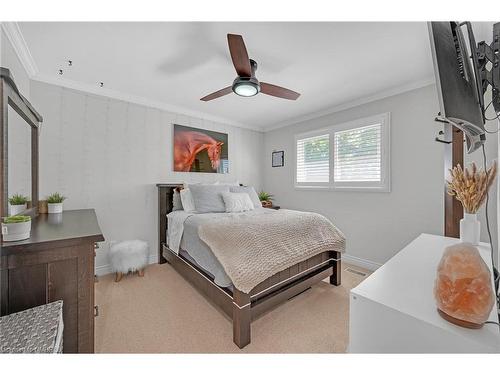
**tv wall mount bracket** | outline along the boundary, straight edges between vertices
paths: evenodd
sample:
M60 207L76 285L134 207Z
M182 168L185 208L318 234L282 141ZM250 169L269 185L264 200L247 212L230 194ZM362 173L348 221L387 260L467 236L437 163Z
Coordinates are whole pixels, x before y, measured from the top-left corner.
M483 91L478 93L479 100L484 114L485 109L484 104L484 94L486 93L488 86L492 86L492 104L494 109L497 114L500 113L500 23L495 23L493 26L493 36L492 43L488 45L485 41L479 42L471 57L474 63L475 73L481 86L480 90ZM472 26L470 22L464 22L459 25L466 25L469 37L469 42L471 46L476 46L476 44L472 30ZM488 68L488 63L491 63L491 68Z

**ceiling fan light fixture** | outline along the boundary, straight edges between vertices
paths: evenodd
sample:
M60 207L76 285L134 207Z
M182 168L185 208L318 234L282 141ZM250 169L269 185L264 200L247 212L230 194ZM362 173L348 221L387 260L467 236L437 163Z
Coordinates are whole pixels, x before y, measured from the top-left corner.
M232 88L233 92L239 96L248 97L254 96L260 92L260 85L256 79L252 78L243 78L239 77L235 79Z

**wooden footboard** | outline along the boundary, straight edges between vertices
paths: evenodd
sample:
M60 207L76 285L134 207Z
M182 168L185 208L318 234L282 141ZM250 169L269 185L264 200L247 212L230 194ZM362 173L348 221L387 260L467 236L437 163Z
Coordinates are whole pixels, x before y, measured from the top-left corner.
M340 285L341 254L335 251L331 251L319 254L274 275L258 285L248 295L235 289L233 301L234 306L233 311L233 340L238 347L242 348L250 343L251 335L251 330L250 323L257 318L274 307L282 303L303 292L318 282L330 277L330 283L334 285Z

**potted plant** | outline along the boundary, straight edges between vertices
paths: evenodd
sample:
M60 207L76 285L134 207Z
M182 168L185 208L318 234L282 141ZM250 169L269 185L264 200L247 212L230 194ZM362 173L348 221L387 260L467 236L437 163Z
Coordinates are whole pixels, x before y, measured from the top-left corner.
M259 200L260 200L263 207L271 207L272 205L272 199L273 195L269 193L262 191L258 193Z
M27 239L30 237L31 225L31 217L22 215L16 215L3 218L1 225L2 231L3 241L17 241Z
M63 211L63 201L67 198L60 194L60 193L56 192L47 197L48 208L48 212L49 214L54 213L62 213Z
M10 210L10 215L12 216L17 215L23 212L27 209L28 197L24 196L20 194L15 194L9 198Z
M447 181L448 194L455 197L462 204L464 211L464 217L460 222L460 238L462 242L467 242L473 245L478 245L480 236L480 223L477 218L477 212L488 196L488 192L495 179L497 171L497 166L495 161L492 166L486 171L477 169L475 163L472 163L470 168L463 168L459 164L450 171L451 177L451 181Z

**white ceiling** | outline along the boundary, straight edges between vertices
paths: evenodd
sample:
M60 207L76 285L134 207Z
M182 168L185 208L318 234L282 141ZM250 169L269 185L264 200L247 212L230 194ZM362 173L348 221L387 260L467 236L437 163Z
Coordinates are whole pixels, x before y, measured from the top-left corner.
M171 105L193 113L201 113L227 122L266 130L353 101L402 88L421 86L432 81L433 75L426 23L355 22L303 23L229 23L217 22L195 23L146 23L138 22L116 23L49 23L19 23L20 29L39 71L38 76L58 80L69 80L97 87L102 80L106 89ZM289 101L261 94L251 98L242 98L233 94L208 102L198 100L204 95L230 85L236 76L227 47L226 33L235 33L243 35L249 54L259 65L257 76L259 80L283 86L302 93L298 101ZM73 60L73 66L69 68L65 62L69 59ZM64 69L64 76L57 74L60 68Z

